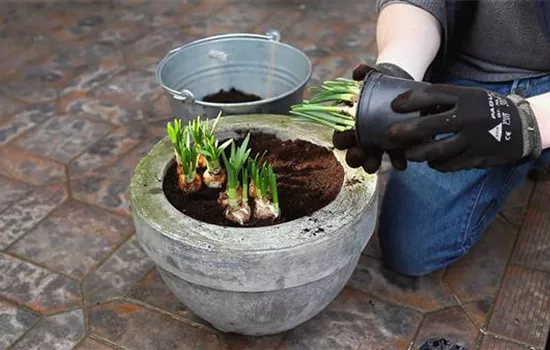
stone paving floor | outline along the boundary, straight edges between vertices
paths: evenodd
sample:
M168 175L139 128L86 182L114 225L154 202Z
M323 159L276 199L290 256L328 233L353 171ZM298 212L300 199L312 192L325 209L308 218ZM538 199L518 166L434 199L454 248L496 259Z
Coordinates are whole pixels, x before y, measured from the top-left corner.
M106 1L9 1L3 0L0 7L0 349L76 349L85 350L132 349L315 349L414 349L431 336L447 336L472 349L499 350L544 349L550 325L550 217L547 204L550 197L550 183L528 183L511 197L508 204L470 255L449 268L417 280L396 275L383 266L375 235L369 244L348 286L326 310L305 324L285 334L256 338L219 333L188 311L170 293L134 238L127 193L128 178L138 159L164 134L165 121L171 117L167 100L154 78L156 63L169 49L211 34L242 31L262 33L273 26L282 32L282 41L303 49L315 63L312 86L325 79L349 74L357 62L372 62L376 52L374 44L375 17L373 1L273 1Z

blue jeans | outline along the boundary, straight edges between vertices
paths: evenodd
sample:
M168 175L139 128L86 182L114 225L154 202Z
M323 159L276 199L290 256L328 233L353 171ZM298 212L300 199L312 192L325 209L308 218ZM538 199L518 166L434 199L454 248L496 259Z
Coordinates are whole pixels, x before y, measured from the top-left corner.
M522 184L526 179L529 172L540 165L550 164L550 150L546 150L538 159L521 165L501 167L488 170L470 170L451 173L441 173L431 168L425 163L410 163L405 171L393 171L390 175L382 205L378 233L384 260L391 268L402 274L412 276L420 276L445 267L463 257L479 239L481 235L499 212L511 191ZM544 93L550 90L550 75L537 78L519 80L508 83L487 84L450 77L446 82L458 85L477 86L505 95L512 93L527 97Z

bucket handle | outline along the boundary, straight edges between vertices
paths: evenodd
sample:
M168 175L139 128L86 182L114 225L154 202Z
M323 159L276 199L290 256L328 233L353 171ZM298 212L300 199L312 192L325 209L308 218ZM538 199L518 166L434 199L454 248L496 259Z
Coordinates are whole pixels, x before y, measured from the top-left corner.
M190 100L188 101L193 101L194 99L194 95L191 91L187 89L183 89L180 93L179 95L174 94L172 95L174 99L181 101Z
M247 33L241 33L223 34L209 37L197 40L179 47L170 50L166 56L168 57L172 55L185 48L195 45L207 42L221 39L232 38L251 38L262 39L271 41L280 42L281 36L279 31L275 29L270 29L263 35L259 34Z
M225 34L213 36L202 39L197 40L179 47L170 50L166 56L163 61L169 57L183 49L188 48L194 45L220 39L233 38L251 38L262 39L276 42L280 42L281 36L279 31L275 29L269 29L265 35L248 33L241 33ZM184 89L178 93L180 94L172 93L173 98L180 101L184 101L193 102L195 98L193 93L189 89Z

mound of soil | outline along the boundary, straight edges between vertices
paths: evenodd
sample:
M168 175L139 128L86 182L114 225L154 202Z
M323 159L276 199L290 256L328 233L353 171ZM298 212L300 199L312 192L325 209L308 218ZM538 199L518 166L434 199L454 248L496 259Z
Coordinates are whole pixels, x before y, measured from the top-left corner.
M213 103L241 103L257 101L263 99L256 95L243 92L232 87L231 89L227 91L222 89L216 93L208 95L203 98L203 101Z
M281 216L274 222L258 221L252 217L250 222L246 226L254 227L263 226L286 222L310 215L314 212L324 207L334 200L339 192L344 180L344 172L342 167L330 150L302 140L288 141L281 141L271 134L251 133L249 145L252 157L267 150L264 159L270 163L273 167L278 179L279 202L281 210ZM197 193L187 196L183 195L177 184L177 175L175 161L166 174L163 184L163 190L169 202L182 213L201 221L212 224L237 227L241 226L225 219L222 208L218 206L216 202L219 192L225 189L210 189L205 187ZM249 200L250 204L253 210L253 200ZM240 145L241 140L235 142Z

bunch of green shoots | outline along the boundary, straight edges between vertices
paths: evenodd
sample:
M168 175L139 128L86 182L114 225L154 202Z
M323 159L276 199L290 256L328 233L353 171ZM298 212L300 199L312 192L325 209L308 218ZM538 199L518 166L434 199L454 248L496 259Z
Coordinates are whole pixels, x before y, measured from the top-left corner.
M226 181L226 171L221 165L220 159L225 149L230 144L232 140L228 140L219 146L219 140L214 137L213 135L204 139L202 147L200 148L198 152L205 157L206 165L206 169L203 174L203 180L206 186L210 188L221 188Z
M238 148L232 139L229 159L223 151L222 154L227 174L227 179L226 188L223 197L226 197L227 201L223 200L221 202L225 209L224 214L227 219L242 225L249 221L251 216L251 210L248 201L248 180L247 169L244 167L251 151L248 147L250 137L250 133L248 133L241 145ZM242 186L239 182L239 176L242 172Z
M310 90L313 94L312 100L304 100L302 104L292 105L290 113L301 119L323 125L331 128L337 131L346 131L354 128L357 105L361 89L362 82L352 80L343 78L338 78L334 80L325 81L321 87L310 88Z
M167 130L169 137L174 149L177 164L178 182L180 189L186 194L194 193L200 190L202 186L202 179L197 170L197 159L198 155L197 150L192 141L192 136L188 128L181 128L181 120L175 120L173 124L168 123Z
M175 156L178 166L181 166L181 160L180 155L178 151L179 145L181 141L182 135L182 125L181 120L175 119L172 123L168 121L167 128L167 133L174 150Z
M248 165L254 189L251 195L254 199L254 216L261 220L269 219L273 220L280 216L280 212L279 203L278 199L277 180L276 174L274 173L273 168L270 164L258 162L256 159L250 159Z
M167 132L174 149L177 164L178 182L179 186L186 195L199 191L204 183L208 188L222 188L225 183L225 188L219 195L218 202L224 209L224 215L228 220L243 225L249 221L252 215L252 211L249 202L249 196L254 198L254 216L261 220L266 219L275 219L280 216L276 176L271 165L262 162L263 154L258 161L258 154L254 159L250 159L251 150L248 146L250 141L250 132L238 148L233 138L220 145L213 132L221 115L221 113L211 127L199 117L183 126L181 120L176 120L167 124ZM201 164L200 156L204 156L206 170L201 175L198 170ZM225 149L231 145L228 157Z
M228 140L220 145L218 139L214 136L214 131L221 116L221 111L212 125L209 129L207 122L202 122L199 117L191 122L190 122L189 126L198 149L199 157L197 163L200 168L207 168L203 174L203 180L207 187L212 188L221 188L226 180L226 173L220 163L221 155L231 142L231 140Z
M203 147L203 144L207 136L207 134L211 135L210 130L207 129L206 122L201 121L201 117L199 115L197 118L190 121L189 122L187 127L191 134L196 147L201 148ZM199 154L197 161L197 168L206 168L207 164L206 160L203 154Z

